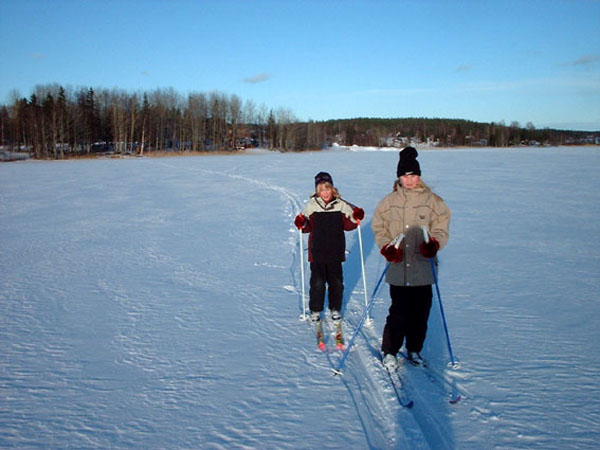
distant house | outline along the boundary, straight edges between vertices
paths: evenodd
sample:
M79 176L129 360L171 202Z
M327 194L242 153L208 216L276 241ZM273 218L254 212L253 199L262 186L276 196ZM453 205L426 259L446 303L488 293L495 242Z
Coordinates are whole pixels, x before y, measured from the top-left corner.
M19 152L14 152L6 150L1 150L0 153L0 161L6 162L15 161L26 160L30 158L30 157L29 153Z

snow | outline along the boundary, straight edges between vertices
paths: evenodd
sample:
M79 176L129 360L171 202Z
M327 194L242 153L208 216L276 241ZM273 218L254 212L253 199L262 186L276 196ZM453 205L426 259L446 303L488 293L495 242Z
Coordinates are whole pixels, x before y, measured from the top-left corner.
M439 285L458 369L447 367L448 355L436 297L432 311L424 356L464 397L456 406L448 403L449 388L432 383L418 368L402 367L413 409L401 408L377 356L389 299L386 285L376 295L371 321L357 337L342 376L331 376L341 352L320 353L310 326L298 318L302 311L298 233L291 223L313 189L313 177L320 170L330 171L344 198L365 208L362 234L369 297L385 264L374 243L369 223L376 204L392 187L398 155L373 149L290 154L258 152L250 155L44 162L29 161L0 164L0 446L26 448L281 448L490 448L593 449L600 439L599 342L600 236L599 147L572 148L419 150L423 177L453 210L449 245L440 253ZM365 307L357 231L347 232L344 326L349 339Z

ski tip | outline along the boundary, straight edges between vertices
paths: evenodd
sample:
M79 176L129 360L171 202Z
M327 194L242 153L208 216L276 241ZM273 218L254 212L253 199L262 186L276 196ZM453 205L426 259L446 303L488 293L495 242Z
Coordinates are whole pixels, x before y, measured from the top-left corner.
M413 408L414 404L413 400L409 400L411 401L407 401L409 402L403 405L403 406L408 409Z
M318 347L321 351L325 351L326 350L326 346L324 342L319 342Z
M458 396L452 397L449 399L449 403L451 404L456 404L460 402L462 398L462 396L460 395L456 395Z

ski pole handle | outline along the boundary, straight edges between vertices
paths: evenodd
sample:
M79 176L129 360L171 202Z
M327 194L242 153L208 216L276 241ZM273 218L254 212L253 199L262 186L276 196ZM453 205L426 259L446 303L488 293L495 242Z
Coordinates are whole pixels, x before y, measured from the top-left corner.
M427 228L424 224L422 227L421 225L422 232L423 230L423 235L424 241L426 244L429 243L429 233Z
M389 245L393 245L395 248L399 248L400 245L405 236L403 233L400 233L397 237L392 240Z

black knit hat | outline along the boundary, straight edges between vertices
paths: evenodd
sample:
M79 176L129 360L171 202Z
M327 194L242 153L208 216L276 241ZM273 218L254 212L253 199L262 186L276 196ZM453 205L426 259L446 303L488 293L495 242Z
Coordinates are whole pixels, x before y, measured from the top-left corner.
M397 177L400 177L404 175L421 175L420 165L416 158L417 158L418 154L417 150L413 147L408 146L404 148L400 153L400 159L397 168Z
M332 178L330 174L326 172L319 172L315 177L315 187L316 187L321 183L327 182L331 184L333 187L333 182Z

